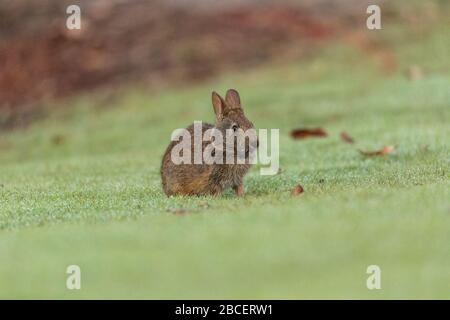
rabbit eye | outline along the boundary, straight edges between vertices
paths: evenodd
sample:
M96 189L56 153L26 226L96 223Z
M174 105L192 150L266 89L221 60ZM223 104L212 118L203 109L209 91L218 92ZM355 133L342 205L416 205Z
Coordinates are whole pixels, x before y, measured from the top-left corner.
M239 125L235 124L232 126L232 129L235 133L238 129L238 126Z

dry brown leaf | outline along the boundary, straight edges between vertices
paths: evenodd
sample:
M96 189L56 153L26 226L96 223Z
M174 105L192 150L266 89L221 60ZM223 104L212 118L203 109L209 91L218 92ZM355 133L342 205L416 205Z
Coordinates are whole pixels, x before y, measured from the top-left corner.
M394 146L390 145L386 146L385 145L382 149L373 151L366 151L358 150L362 155L367 156L380 156L388 154L392 152L395 148Z
M297 196L302 193L304 192L304 191L303 187L299 184L297 184L291 191L291 196Z
M310 137L325 137L327 136L327 132L322 128L297 128L299 129L295 129L290 132L291 137L295 139L302 139Z
M347 143L352 144L354 143L354 139L346 132L341 132L340 136L342 140L343 141Z

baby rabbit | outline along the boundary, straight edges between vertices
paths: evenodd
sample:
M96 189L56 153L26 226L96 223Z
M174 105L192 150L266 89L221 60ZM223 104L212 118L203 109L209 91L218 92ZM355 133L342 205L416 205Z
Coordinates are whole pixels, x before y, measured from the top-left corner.
M178 195L219 195L226 187L232 187L238 197L244 195L243 178L250 167L250 160L259 144L253 125L245 116L242 108L239 94L236 90L231 89L226 92L225 101L217 92L212 92L212 104L216 117L215 126L202 122L202 136L207 131L219 130L223 138L222 143L213 139L205 141L201 140L201 149L194 146L194 124L185 129L190 133L191 163L174 164L171 157L173 148L182 141L172 141L167 148L162 160L161 170L162 186L167 196ZM204 152L209 144L214 145L212 156L218 151L223 158L223 163L207 163L202 159L200 164L194 164L194 152ZM226 137L232 136L232 144L225 144ZM231 163L227 159L227 155L230 151L233 157ZM244 144L236 143L244 140ZM254 135L251 138L248 132ZM241 162L237 161L240 156Z

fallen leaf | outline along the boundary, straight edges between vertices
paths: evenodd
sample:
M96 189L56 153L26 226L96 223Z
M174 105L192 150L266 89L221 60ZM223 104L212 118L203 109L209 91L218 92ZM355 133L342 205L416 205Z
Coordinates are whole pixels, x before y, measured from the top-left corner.
M342 140L343 141L347 143L352 144L354 143L354 139L346 132L341 132L340 136Z
M380 156L385 155L390 153L394 150L394 146L390 145L386 146L385 145L382 149L373 151L366 151L358 150L362 155L367 156Z
M298 128L300 129L295 129L290 132L291 137L295 139L303 139L309 137L325 137L327 136L327 132L322 128Z
M304 192L304 191L303 187L299 184L297 184L291 191L291 196L297 196L302 193Z

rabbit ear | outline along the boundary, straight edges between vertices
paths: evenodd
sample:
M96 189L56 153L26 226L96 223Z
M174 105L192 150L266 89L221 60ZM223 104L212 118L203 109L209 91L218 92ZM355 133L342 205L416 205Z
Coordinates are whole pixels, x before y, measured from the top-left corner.
M226 94L225 100L228 106L232 109L242 108L241 107L241 105L239 93L235 90L233 89L229 89Z
M214 91L212 93L212 102L215 114L218 119L222 118L225 105L224 100L220 97L221 96Z

